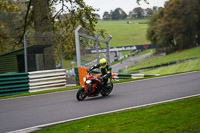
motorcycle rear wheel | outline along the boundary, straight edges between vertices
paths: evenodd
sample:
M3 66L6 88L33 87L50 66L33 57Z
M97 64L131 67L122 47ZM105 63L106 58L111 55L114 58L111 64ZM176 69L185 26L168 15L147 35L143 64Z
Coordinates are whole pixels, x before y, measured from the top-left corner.
M111 88L107 89L104 89L104 91L101 91L101 95L103 96L107 96L112 92L113 88L113 82L111 85Z
M78 91L76 97L78 101L82 101L87 97L87 93L85 93L85 88L81 87Z

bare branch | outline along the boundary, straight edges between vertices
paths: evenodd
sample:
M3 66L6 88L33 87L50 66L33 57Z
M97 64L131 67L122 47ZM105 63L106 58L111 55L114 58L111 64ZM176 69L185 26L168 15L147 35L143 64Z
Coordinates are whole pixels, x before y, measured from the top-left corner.
M27 24L27 20L29 13L32 1L33 0L30 0L28 6L25 18L24 26L23 35L21 37L19 43L18 41L18 45L22 42L23 38L24 33L25 35Z

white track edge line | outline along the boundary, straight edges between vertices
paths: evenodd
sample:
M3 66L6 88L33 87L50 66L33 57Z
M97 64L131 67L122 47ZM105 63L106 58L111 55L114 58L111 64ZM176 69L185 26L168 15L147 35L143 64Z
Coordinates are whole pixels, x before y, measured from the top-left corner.
M141 105L130 107L125 108L111 111L104 112L91 115L89 115L81 117L65 120L51 123L45 124L40 125L28 128L18 130L9 132L6 133L26 133L38 130L41 128L48 127L46 126L51 126L64 123L73 121L82 119L91 117L95 116L108 114L112 113L119 112L132 109L141 108L143 107L155 105L164 103L171 102L179 100L193 97L200 96L200 94L194 94L196 95L192 95L181 97L168 100L157 102Z

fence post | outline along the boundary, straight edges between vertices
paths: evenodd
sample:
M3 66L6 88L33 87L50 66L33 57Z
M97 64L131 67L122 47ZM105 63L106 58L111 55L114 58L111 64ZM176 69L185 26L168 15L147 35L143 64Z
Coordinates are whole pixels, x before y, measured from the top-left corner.
M77 64L78 65L76 66L81 67L80 53L80 48L79 35L78 31L83 27L80 25L76 28L75 32L75 36L76 48Z
M27 59L27 49L26 36L30 31L28 30L24 35L24 58L25 68L25 72L28 72L28 68Z
M109 64L111 65L110 56L110 49L109 42L112 38L112 36L109 36L106 41L106 50L108 63Z
M99 56L98 43L98 39L100 35L100 33L98 33L95 38L97 39L95 40L96 46L96 51L97 63L99 62Z
M60 42L59 46L60 56L60 60L61 70L62 68L62 57L63 59L62 54L62 35L64 32L63 30L60 34Z

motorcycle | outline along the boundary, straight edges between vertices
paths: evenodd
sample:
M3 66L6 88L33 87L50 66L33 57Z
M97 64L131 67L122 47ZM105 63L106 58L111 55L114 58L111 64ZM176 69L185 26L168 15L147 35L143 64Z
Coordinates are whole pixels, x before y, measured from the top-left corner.
M101 85L103 84L102 76L98 75L91 75L90 71L88 74L87 72L87 77L86 75L83 79L85 83L78 91L76 95L77 100L80 101L84 100L87 97L94 97L99 95L100 93L103 96L107 96L112 92L113 88L113 84L112 82L108 83L108 85L106 86ZM112 77L111 81L114 77L114 73L112 73Z

